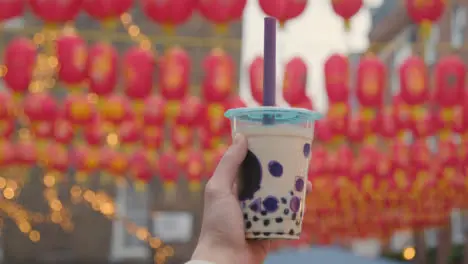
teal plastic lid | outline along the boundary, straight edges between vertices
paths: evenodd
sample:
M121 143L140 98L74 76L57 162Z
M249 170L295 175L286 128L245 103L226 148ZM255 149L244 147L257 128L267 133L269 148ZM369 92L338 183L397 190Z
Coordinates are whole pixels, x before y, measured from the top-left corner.
M275 123L286 124L297 124L319 120L323 115L318 112L309 110L302 108L292 108L276 107L272 107L264 106L266 107L244 108L238 108L230 109L225 112L225 117L232 119L236 119L241 121L254 122L263 122L266 116L273 119Z

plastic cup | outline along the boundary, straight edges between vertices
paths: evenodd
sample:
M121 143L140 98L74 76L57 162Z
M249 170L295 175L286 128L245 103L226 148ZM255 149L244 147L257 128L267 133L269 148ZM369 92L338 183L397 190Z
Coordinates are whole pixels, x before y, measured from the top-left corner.
M230 109L224 115L231 120L232 136L240 133L247 137L248 145L248 153L239 170L239 200L244 216L246 239L299 239L301 233L308 171L311 154L311 145L314 133L314 122L321 117L319 113L299 108L260 107L256 108L244 108Z

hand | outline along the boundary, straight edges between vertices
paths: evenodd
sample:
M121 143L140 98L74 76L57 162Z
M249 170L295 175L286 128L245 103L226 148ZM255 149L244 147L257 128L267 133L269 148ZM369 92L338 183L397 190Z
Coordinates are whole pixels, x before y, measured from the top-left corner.
M236 183L237 171L247 153L247 141L245 137L241 135L237 135L233 143L227 151L218 165L212 177L208 182L205 189L204 211L201 231L198 244L192 257L192 260L202 260L219 264L235 264L239 263L248 264L258 264L263 263L270 249L271 240L246 240L244 232L244 225L243 216L237 196L237 185ZM307 187L309 191L311 187L309 182Z

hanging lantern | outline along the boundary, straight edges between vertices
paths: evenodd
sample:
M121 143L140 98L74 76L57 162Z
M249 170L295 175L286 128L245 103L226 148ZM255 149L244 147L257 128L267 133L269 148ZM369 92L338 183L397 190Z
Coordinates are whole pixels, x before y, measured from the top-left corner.
M15 105L9 92L0 92L0 120L10 120L14 118L15 118Z
M12 175L12 170L15 166L14 167L16 160L16 154L15 145L11 143L12 142L4 139L0 139L0 168L2 169L1 173L2 177L6 178L10 178Z
M208 56L204 59L203 63L204 75L202 92L204 101L209 102L221 102L226 100L233 91L234 81L234 63L232 57L227 54L224 50L217 48L212 50Z
M333 143L339 144L343 142L344 136L347 132L349 123L348 118L349 120L349 114L351 111L350 107L348 103L344 103L340 106L344 107L341 109L335 108L336 111L332 111L328 112L327 116L329 128L333 136L332 141L333 139Z
M143 0L141 3L143 12L148 18L157 23L162 25L164 29L167 33L174 34L174 26L177 26L186 22L191 18L197 4L198 0L167 0L163 1L147 0Z
M362 7L363 5L363 1L361 0L332 0L332 5L334 12L344 19L345 25L345 30L348 31L350 30L350 22L351 18L357 14Z
M130 158L129 168L131 175L134 180L135 188L137 191L142 192L146 190L146 187L150 182L152 178L153 174L152 168L149 160L145 152L141 149L134 152Z
M3 78L7 87L11 90L14 96L18 99L27 91L32 79L33 72L37 54L36 47L29 39L23 38L18 38L8 43L7 47L5 48L4 59L4 63L6 68L6 72Z
M116 94L112 94L104 101L102 103L100 111L101 116L105 122L109 122L111 125L115 126L119 125L132 114L131 111L131 106L128 97Z
M316 140L319 142L324 143L328 143L331 139L332 141L333 134L330 127L330 122L326 117L325 119L321 119L316 122L315 123L315 130Z
M264 0L259 0L259 4L264 13L265 13L269 16L275 17L280 23L280 27L284 27L285 23L290 20L295 18L302 14L306 7L308 2L307 0L280 0L276 1Z
M378 114L376 122L376 127L378 128L378 132L381 137L388 143L389 141L394 140L397 135L398 131L397 124L397 119L396 121L397 116L394 113L395 111L393 106L387 106L382 109Z
M58 118L54 123L53 132L53 137L55 141L56 142L65 146L69 145L72 141L74 137L74 131L73 127L70 122L62 118Z
M421 111L419 116L412 122L411 121L411 125L410 129L413 134L414 137L419 139L422 138L426 138L432 135L434 135L435 129L437 128L434 116L428 109L424 109L426 110Z
M177 116L175 122L179 125L183 125L188 127L192 129L199 126L202 122L203 116L202 117L203 111L203 105L199 97L189 95L184 98L181 102L183 106Z
M90 147L86 145L79 145L74 147L72 151L71 160L73 165L76 170L75 179L79 184L86 184L88 181L88 176L96 171L100 167L100 162L99 151Z
M360 104L364 107L363 112L364 116L363 117L366 122L376 119L376 108L379 108L383 103L383 94L385 89L386 75L386 71L385 66L381 60L376 56L371 54L372 55L367 55L360 61L357 72L357 88L356 95Z
M3 140L10 140L15 133L16 128L16 124L15 119L1 119L0 122L0 141Z
M171 144L174 149L179 152L182 153L184 149L185 149L194 144L194 132L190 127L183 125L177 124L177 123L172 126L171 131ZM185 162L181 162L180 158L179 161L182 164L186 163ZM183 160L184 161L186 157L185 156Z
M131 148L135 147L138 143L141 137L140 132L141 132L141 128L136 121L137 120L132 119L128 119L128 120L123 121L120 125L118 129L118 137L120 142L123 146L125 151L126 149L129 153L131 150Z
M228 119L224 117L224 112L228 109L227 105L228 101L223 103L212 103L205 106L204 113L203 127L213 136L222 136L230 133L229 128L230 130L230 123Z
M300 102L306 97L307 75L307 66L305 62L300 58L294 57L286 64L285 69L283 81L283 97L291 106Z
M60 66L58 73L59 78L72 92L76 92L84 88L83 85L87 77L87 67L88 54L86 42L79 36L75 33L68 33L70 34L65 34L59 37L56 42L57 48L57 58Z
M349 121L347 134L346 134L349 141L353 143L360 143L364 140L366 132L364 128L365 128L365 122L361 115L355 115L351 117L350 117Z
M145 100L143 114L143 123L148 126L162 126L164 123L165 118L164 113L165 108L166 110L166 101L158 95L152 95Z
M64 174L67 173L70 164L69 159L69 153L67 149L64 145L52 142L47 145L45 153L41 158L45 158L43 165L44 165L47 171L47 174L51 175L54 179L56 183L61 183L64 179Z
M191 70L190 58L186 51L179 47L174 47L167 50L160 62L159 73L159 88L160 86L162 96L167 100L165 114L168 120L172 120L180 110L180 103L179 101L187 95L189 88L189 81Z
M53 122L58 114L58 108L56 103L53 97L49 95L49 93L44 92L42 93L34 93L28 94L23 103L24 112L31 122L35 123L46 122Z
M95 106L89 101L87 97L81 96L70 95L65 99L64 106L64 115L67 120L72 124L76 126L84 126L92 122L96 116L97 112Z
M231 0L227 1L221 0L202 0L198 2L198 9L200 13L203 17L216 25L216 29L217 33L227 33L227 28L229 23L241 19L247 0Z
M129 158L127 154L108 147L103 147L105 148L101 148L100 153L101 159L100 163L102 168L103 168L103 172L100 180L102 184L106 185L112 181L112 178L116 178L118 184L124 184L125 180L124 176L127 172L129 167Z
M198 150L192 149L192 150L188 152L188 155L186 164L185 169L189 183L189 190L193 193L197 193L201 191L201 182L203 174L205 170L204 165L204 161L202 153Z
M95 118L91 123L84 127L83 136L85 141L87 145L95 149L103 145L106 133L105 131L105 127L104 122L99 118ZM81 141L76 143L81 144Z
M395 120L397 129L398 137L401 141L404 138L406 130L408 130L411 126L411 110L408 104L407 104L402 100L400 95L397 95L393 97L393 102L394 110L393 115L395 116Z
M431 167L431 162L432 158L431 151L425 140L418 140L412 144L410 148L410 156L411 168L414 169L414 174L418 182L428 181L429 174Z
M117 61L118 57L116 49L110 44L102 43L97 43L92 46L89 51L88 60L87 70L89 81L89 91L99 96L107 96L111 94L114 90L117 83L117 77L118 73L117 68Z
M26 0L14 0L12 1L0 1L0 23L2 23L7 20L23 15L23 14L25 7Z
M263 57L258 56L254 59L249 67L249 71L250 85L251 93L253 98L258 104L262 104L263 100L263 70L264 72L263 66L264 62Z
M406 0L406 6L408 15L412 19L414 23L419 24L420 28L420 35L425 42L429 37L431 32L432 23L437 22L441 17L444 12L446 5L446 0L433 0L429 1L413 0Z
M110 29L114 29L118 25L116 20L124 13L128 11L133 5L133 0L122 0L118 1L100 0L83 0L83 8L86 13L93 18L98 20L103 24L105 28Z
M152 92L155 66L155 59L151 51L136 47L129 49L124 56L123 69L124 69L125 93L130 99L136 100L136 104L135 104L137 112L140 112L144 106L142 100L146 99Z
M165 198L168 200L174 200L176 192L176 187L180 172L179 169L177 158L175 154L171 152L166 152L161 155L159 161L159 165L160 175L163 181L163 185L165 193Z
M328 98L332 107L338 103L343 103L348 101L349 93L349 65L347 57L340 54L334 54L327 59L324 66L325 78L325 85L327 92ZM331 108L330 111L334 111Z
M35 145L31 141L27 140L22 140L15 145L15 154L16 162L19 167L19 171L15 171L15 178L17 178L17 182L25 183L29 181L30 168L37 163L38 155L36 151Z
M465 89L466 67L463 61L457 56L446 56L438 61L435 68L435 91L433 95L433 99L436 100L440 108L439 114L440 113L439 119L441 120L444 130L453 130L454 126L456 108L464 103Z
M427 69L424 61L422 58L415 56L411 56L404 61L401 65L399 70L400 76L400 94L401 98L406 104L411 105L416 105L424 103L429 97L428 80Z
M164 137L163 128L159 126L149 125L145 125L142 127L142 131L141 140L144 147L153 151L158 151L162 148L163 140L164 142Z
M78 14L82 6L83 0L28 0L33 13L47 24L59 24L74 20Z

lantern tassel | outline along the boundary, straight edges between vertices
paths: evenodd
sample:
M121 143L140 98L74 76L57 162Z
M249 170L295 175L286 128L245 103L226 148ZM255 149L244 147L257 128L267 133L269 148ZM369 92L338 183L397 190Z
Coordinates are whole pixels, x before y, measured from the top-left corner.
M194 181L190 181L189 185L189 189L191 193L199 193L201 190L201 185L199 181L198 181L192 180Z
M351 23L349 19L345 19L344 22L344 26L345 32L349 32L351 29Z
M430 36L432 27L432 22L428 20L425 20L421 22L419 29L419 33L420 37L424 42L428 40Z
M170 24L164 24L162 27L163 30L165 34L169 35L170 36L174 36L175 34L175 29L174 25Z
M281 21L280 20L279 25L280 30L284 30L285 26L285 22L287 21Z
M166 202L172 202L176 200L176 196L177 192L176 190L176 186L174 182L165 182L163 186L165 193L165 197L164 197Z
M223 23L219 24L216 24L215 26L215 30L216 34L221 35L225 35L228 31L228 25Z
M109 32L115 31L117 27L118 24L117 19L113 18L108 18L101 21L103 28Z

